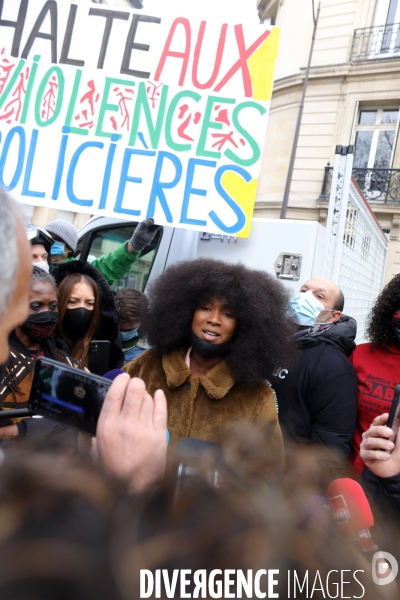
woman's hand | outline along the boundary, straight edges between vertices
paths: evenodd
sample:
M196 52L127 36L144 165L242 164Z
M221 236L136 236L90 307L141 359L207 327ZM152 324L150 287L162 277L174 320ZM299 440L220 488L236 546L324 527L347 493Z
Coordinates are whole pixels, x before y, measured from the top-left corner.
M375 418L369 429L363 433L363 439L360 448L360 455L366 466L377 476L381 478L386 478L391 477L400 473L400 435L397 436L395 443L391 442L388 438L393 435L393 430L385 426L389 417L388 412Z

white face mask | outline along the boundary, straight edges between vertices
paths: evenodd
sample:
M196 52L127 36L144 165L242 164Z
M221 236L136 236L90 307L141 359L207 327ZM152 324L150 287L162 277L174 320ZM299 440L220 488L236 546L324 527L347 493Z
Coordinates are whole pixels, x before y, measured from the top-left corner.
M40 268L46 272L49 273L49 265L48 263L44 261L40 261L40 262L33 263L33 266Z

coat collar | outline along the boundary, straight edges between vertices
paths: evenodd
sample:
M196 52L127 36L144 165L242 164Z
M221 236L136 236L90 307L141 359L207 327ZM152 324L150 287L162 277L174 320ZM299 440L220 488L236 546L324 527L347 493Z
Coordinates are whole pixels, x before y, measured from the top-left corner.
M235 383L230 370L225 360L222 360L198 381L203 387L209 397L216 400L221 399L228 393ZM182 348L162 356L162 363L167 381L169 387L174 388L181 386L184 382L193 377L195 377L185 363L184 359L187 349Z

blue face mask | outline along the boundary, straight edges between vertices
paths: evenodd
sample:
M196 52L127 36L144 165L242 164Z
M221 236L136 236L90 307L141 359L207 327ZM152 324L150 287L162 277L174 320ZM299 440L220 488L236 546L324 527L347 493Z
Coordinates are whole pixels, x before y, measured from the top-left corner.
M55 241L50 250L51 255L59 256L64 254L65 252L65 244L61 242L57 241Z
M137 337L138 337L138 330L137 328L132 330L123 332L120 331L120 333L122 341L128 341Z
M314 325L318 316L322 311L327 310L318 299L316 299L311 290L297 294L291 301L289 305L289 313L292 320L299 325L308 326Z

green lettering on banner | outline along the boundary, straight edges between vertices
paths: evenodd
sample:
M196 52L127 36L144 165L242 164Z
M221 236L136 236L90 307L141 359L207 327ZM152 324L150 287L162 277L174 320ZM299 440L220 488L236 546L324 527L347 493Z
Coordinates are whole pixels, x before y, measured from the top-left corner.
M45 74L39 86L36 99L35 108L35 117L37 125L41 127L49 127L58 117L62 108L65 83L64 75L62 69L57 66L53 66ZM50 80L52 74L56 74L58 85L57 94L57 98L53 113L53 115L48 119L42 119L42 102L45 98L46 86Z
M229 104L235 104L237 100L230 98L224 98L216 96L209 96L206 107L203 122L202 130L196 152L197 156L202 156L219 159L221 156L221 152L207 151L205 147L207 140L207 136L209 129L222 130L223 126L222 123L218 123L214 121L211 121L211 117L214 106L215 103L222 104L222 103Z
M227 149L224 154L229 159L242 166L251 166L259 160L261 153L260 147L254 139L245 128L243 128L239 121L239 115L242 110L246 108L255 108L262 115L266 114L266 109L261 105L255 102L250 101L239 104L233 111L232 117L233 125L237 130L248 142L253 152L253 156L248 159L242 159L230 149Z
M165 117L167 99L170 86L164 85L162 89L161 96L159 100L159 107L155 125L152 117L146 90L146 84L142 82L138 85L138 89L133 117L130 137L128 146L135 146L140 123L140 118L143 110L151 143L152 149L157 149L159 144Z
M256 191L266 122L272 90L273 67L280 31L265 27L261 36L259 23L238 25L234 18L192 14L182 17L182 2L174 0L157 9L161 16L140 15L130 8L125 11L84 9L73 0L61 11L62 0L0 0L0 26L11 27L0 46L0 184L12 189L30 205L82 211L106 216L153 217L161 224L248 237Z
M174 142L171 131L171 127L174 113L180 100L185 97L194 99L197 103L201 100L201 96L199 93L187 90L179 93L175 95L170 104L167 115L165 129L165 137L167 145L172 149L178 152L188 151L192 149L192 144L179 144Z
M74 83L64 126L69 128L71 133L82 135L89 135L89 130L87 129L74 127L71 125L73 117L80 85L82 74L82 70L77 68L75 75Z
M136 86L134 81L124 80L112 78L107 77L106 79L102 101L100 108L98 121L96 129L95 135L101 137L107 137L111 138L115 134L114 132L110 133L103 130L103 126L105 115L107 111L116 112L120 110L118 105L108 103L108 99L110 91L112 85L119 85L132 87ZM118 134L118 139L122 138L122 134Z

